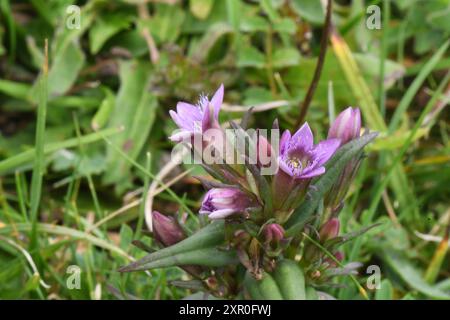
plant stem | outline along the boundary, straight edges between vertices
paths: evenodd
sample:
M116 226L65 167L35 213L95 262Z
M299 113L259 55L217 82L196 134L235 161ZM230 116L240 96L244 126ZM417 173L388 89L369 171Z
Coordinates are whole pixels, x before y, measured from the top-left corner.
M295 128L299 128L299 127L303 122L306 116L308 109L313 97L316 88L318 84L323 67L324 62L327 49L327 44L331 27L332 0L328 0L325 23L321 40L320 46L320 50L318 60L314 74L306 95L301 105L300 110L300 114L295 125Z

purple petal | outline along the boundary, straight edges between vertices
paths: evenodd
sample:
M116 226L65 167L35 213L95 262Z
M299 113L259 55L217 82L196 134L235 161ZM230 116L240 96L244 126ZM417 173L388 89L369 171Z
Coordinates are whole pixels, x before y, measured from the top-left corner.
M186 121L180 118L178 114L175 111L171 110L170 109L169 113L171 117L177 126L180 128L188 129L189 127L189 123Z
M280 154L284 154L284 153L291 138L291 134L289 130L285 130L282 135L280 141Z
M225 218L231 215L236 212L232 209L220 209L222 210L217 210L207 216L211 219L220 219Z
M212 109L212 105L210 104L208 104L205 108L204 110L202 122L202 128L203 132L205 132L209 129L213 127L214 120L215 120L211 115Z
M293 178L294 174L290 166L288 166L284 160L280 158L279 159L279 168L284 172Z
M328 134L328 138L337 138L341 139L341 143L344 144L360 136L361 123L361 119L360 110L357 108L348 107L348 108L341 112L332 124L329 130Z
M322 141L315 146L313 150L313 159L315 163L315 167L320 166L327 162L336 151L340 145L340 140L338 139L330 139Z
M174 142L179 142L183 141L188 142L189 140L192 136L192 132L187 130L179 130L168 138Z
M324 167L319 167L303 175L301 175L300 179L305 179L312 178L316 176L321 175L326 172Z
M199 107L183 102L178 102L177 105L177 112L179 116L183 119L187 121L201 121L202 119L202 113Z
M304 150L308 150L312 148L313 144L313 135L311 130L307 122L305 122L301 128L294 134L290 142L295 144L295 146L300 147Z
M214 111L214 118L217 119L218 119L218 115L222 104L223 103L224 91L224 87L222 83L215 93L210 102L213 107Z

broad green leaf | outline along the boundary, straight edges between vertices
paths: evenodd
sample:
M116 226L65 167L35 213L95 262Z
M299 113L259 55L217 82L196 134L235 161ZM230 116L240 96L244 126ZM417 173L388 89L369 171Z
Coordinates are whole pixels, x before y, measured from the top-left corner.
M210 13L213 6L213 0L189 0L189 7L192 14L196 17L200 19L204 19L207 18Z
M383 279L380 284L381 288L375 291L375 299L378 300L392 300L393 298L393 288L391 282L388 280L390 279Z
M157 43L165 43L169 42L171 43L175 42L182 31L182 25L184 21L186 15L184 11L178 6L163 4L158 4L156 8L156 13L151 19L147 21L139 20L140 28L144 28L148 27L153 36L154 36Z
M324 23L325 17L321 4L321 1L310 1L296 0L292 0L292 8L303 18L307 21L316 24L320 25Z
M249 33L257 32L262 31L260 32L265 32L269 30L269 25L268 21L263 18L259 16L256 16L252 15L250 16L246 16L242 21L240 25L240 27L241 31L246 32L251 32Z
M450 299L450 295L438 289L437 287L429 285L422 277L420 272L400 253L389 249L384 249L382 252L382 258L404 282L414 289L431 298L438 299Z
M28 100L28 95L31 88L29 84L0 79L0 92L9 96L13 97L17 99L26 100Z
M54 56L48 75L48 83L49 99L65 94L74 84L78 78L78 74L83 66L85 61L85 56L78 44L71 42L62 50L58 51L56 56ZM37 89L36 85L31 92L33 96Z
M293 48L282 48L274 51L273 55L273 59L272 63L274 68L284 68L298 65L301 57L297 49Z
M292 19L286 18L284 18L279 21L273 26L274 30L279 33L285 33L290 35L294 35L297 29L297 27L295 23Z
M227 35L232 33L233 29L227 24L221 23L217 23L210 27L201 39L192 50L191 55L192 59L199 63L203 62L207 62L212 54L213 50L217 43ZM224 56L225 54L223 51L220 56Z
M266 62L264 54L259 51L259 50L252 46L243 46L239 52L238 59L237 63L238 67L245 67L264 68L266 64Z
M121 83L119 91L117 95L115 106L110 119L109 127L122 127L123 131L112 138L112 143L127 153L129 157L135 160L141 151L151 129L154 121L157 104L157 100L149 90L150 73L151 69L148 63L136 61L122 61L120 65L120 79ZM108 149L108 164L109 170L105 173L104 180L107 183L116 183L120 181L125 181L131 167L131 163L118 156L112 145Z
M89 38L90 50L92 54L96 54L102 47L107 40L120 31L128 27L131 21L131 17L130 16L118 13L113 14L107 14L103 15L96 19L93 25L89 30Z

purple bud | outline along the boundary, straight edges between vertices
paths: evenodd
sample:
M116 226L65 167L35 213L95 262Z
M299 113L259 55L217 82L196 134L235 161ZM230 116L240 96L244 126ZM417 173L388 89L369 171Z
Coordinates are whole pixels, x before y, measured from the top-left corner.
M157 211L152 211L153 227L153 232L155 239L165 246L170 246L174 244L179 242L185 238L185 234L175 219L171 217L166 216L162 214Z
M269 224L264 227L263 232L264 238L266 243L272 244L278 244L284 237L285 231L281 225L274 223L273 224Z
M342 207L342 202L356 174L360 161L360 157L359 155L348 162L331 188L325 196L325 206L330 208L333 213L337 213ZM354 108L349 107L339 114L329 130L328 138L338 138L341 140L341 144L345 144L352 140L357 138L360 136L361 124L361 117L359 108Z
M328 133L328 139L333 138L340 139L342 145L360 136L361 124L361 117L359 108L348 107L348 108L341 112L335 120L331 126Z
M340 223L338 219L339 218L332 218L322 225L319 232L319 236L322 243L330 239L332 239L338 236L340 227Z
M200 210L200 214L207 214L210 219L220 219L225 218L233 214L237 213L241 213L251 206L253 202L251 198L244 192L236 188L215 188L208 191L205 196Z
M344 253L341 251L336 251L333 255L337 261L342 262L344 259ZM325 262L330 266L328 267L334 268L338 266L338 264L332 259L328 257L323 261Z
M271 163L273 154L273 150L271 145L267 139L267 138L260 134L258 134L257 139L257 162L260 167L265 166L269 166Z
M345 256L343 252L342 251L338 251L334 253L334 257L340 262L342 262L343 261Z

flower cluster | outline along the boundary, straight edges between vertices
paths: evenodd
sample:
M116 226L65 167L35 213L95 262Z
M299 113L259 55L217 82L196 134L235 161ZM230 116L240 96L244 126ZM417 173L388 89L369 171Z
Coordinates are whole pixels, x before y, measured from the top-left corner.
M207 190L199 210L200 216L207 216L209 221L204 228L189 236L174 218L154 212L154 238L165 248L125 267L120 271L132 271L176 265L180 266L194 277L202 281L205 290L216 296L234 298L240 295L245 298L262 298L252 288L278 272L285 268L306 279L310 286L327 280L329 275L326 271L338 267L343 258L343 253L336 249L346 238L339 236L340 226L338 214L361 160L362 148L376 136L368 134L361 136L361 118L359 109L350 107L343 111L330 126L327 139L315 143L313 133L308 123L304 123L293 135L288 129L279 135L278 124L275 120L270 139L258 133L263 130L249 130L231 121L232 135L225 131L218 120L225 90L221 85L211 99L203 95L196 106L182 101L178 103L175 111L171 110L170 115L179 129L170 139L175 142L187 142L193 152L200 154L207 150L219 155L220 160L226 158L241 159L241 162L231 163L220 161L213 163L202 162L202 166L215 180L198 177ZM233 140L234 149L218 150L218 141L209 139L208 130L218 131L221 146ZM305 239L321 244L335 256L331 259ZM318 203L322 203L322 215L315 215L303 208L318 208ZM275 165L276 169L272 175L263 175L263 170L270 165ZM292 282L301 288L305 288L305 280L298 279ZM301 299L305 297L304 293L298 292L294 296ZM243 270L248 276L247 280L240 278ZM201 143L194 146L194 139L200 139ZM258 154L252 163L252 151ZM282 296L289 296L292 292L288 290Z

